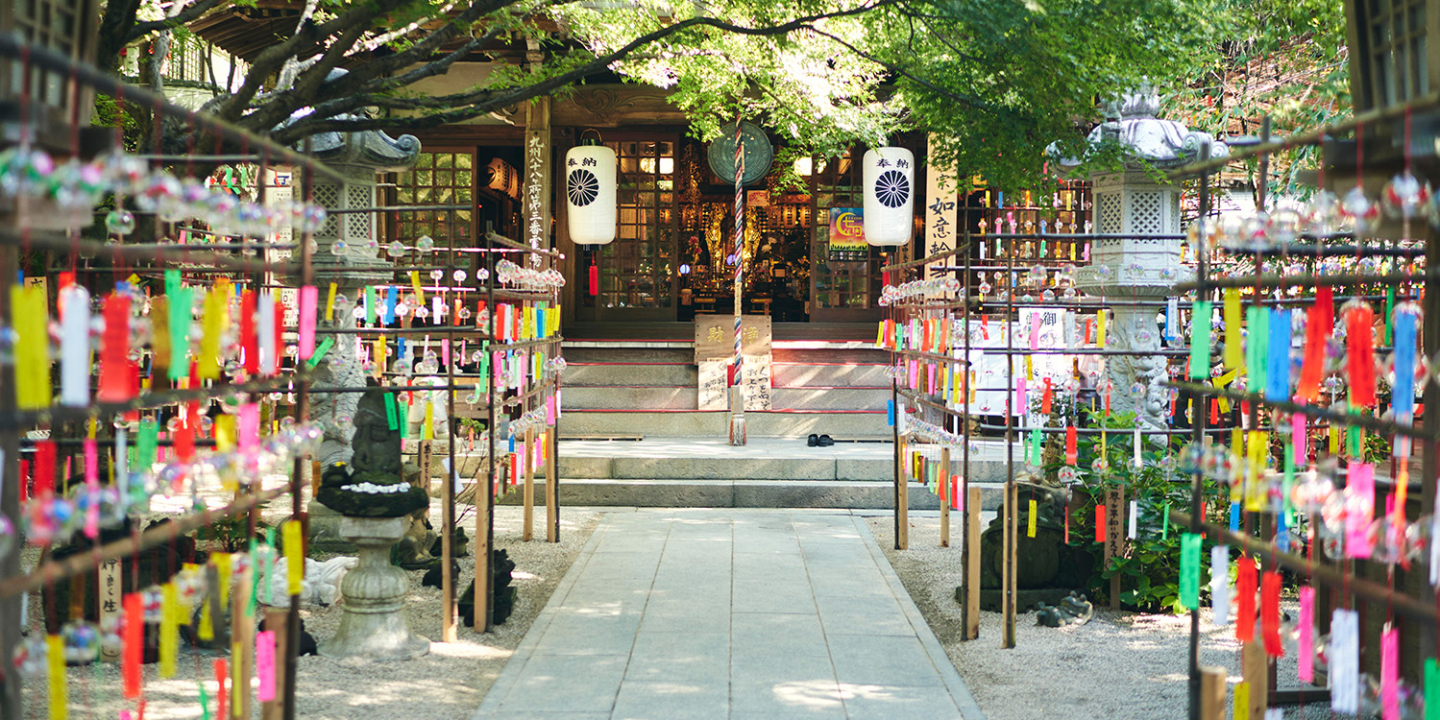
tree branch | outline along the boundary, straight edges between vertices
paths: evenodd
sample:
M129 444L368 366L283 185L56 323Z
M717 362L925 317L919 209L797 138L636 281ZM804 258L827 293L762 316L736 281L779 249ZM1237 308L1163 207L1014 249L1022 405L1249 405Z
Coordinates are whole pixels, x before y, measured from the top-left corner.
M489 89L430 98L399 98L371 93L349 95L333 101L316 104L310 116L275 133L274 138L281 143L290 143L313 134L330 131L355 131L384 128L397 130L422 129L473 118L504 107L547 94L585 78L602 72L637 49L688 29L706 27L736 34L752 36L776 36L803 29L816 31L812 24L820 20L860 15L901 0L880 0L874 3L834 12L809 15L778 25L758 28L743 26L712 17L695 17L651 31L602 56L569 71L525 86L504 91ZM333 120L336 115L371 105L399 109L444 108L464 105L468 107L417 118L372 120ZM352 73L336 81L342 82L351 78Z
M161 20L134 24L129 32L125 34L122 44L128 44L140 39L154 31L171 29L183 25L200 18L211 10L230 1L228 0L199 0L199 2L189 6L176 15Z

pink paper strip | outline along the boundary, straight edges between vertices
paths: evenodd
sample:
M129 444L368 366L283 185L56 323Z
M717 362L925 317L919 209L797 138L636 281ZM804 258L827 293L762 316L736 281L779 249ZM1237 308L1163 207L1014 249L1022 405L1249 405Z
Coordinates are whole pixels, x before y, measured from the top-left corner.
M1304 467L1307 447L1305 416L1301 413L1293 413L1292 418L1292 441L1295 465L1299 467Z
M1374 517L1374 466L1368 463L1351 461L1348 467L1346 514L1346 527L1345 552L1347 557L1362 559L1367 559L1372 555L1368 535L1368 529Z
M88 491L92 493L98 493L99 489L98 470L98 450L97 441L92 438L86 438L83 445L84 451L85 479ZM84 531L87 538L94 539L98 538L99 530L99 503L92 502L88 505L86 513L86 522Z
M1017 384L1018 400L1018 407L1021 413L1026 412L1027 404L1027 386L1025 377L1021 377L1016 380Z
M909 387L913 390L918 388L920 372L918 360L910 360L908 371L909 379Z
M259 445L260 412L258 403L248 403L240 405L238 419L238 445L243 450L253 449Z
M1031 314L1030 333L1030 349L1033 351L1039 349L1039 338L1041 323L1041 316L1039 312Z
M275 699L276 691L275 664L276 643L274 631L261 631L256 634L255 668L258 679L257 699L261 702L270 702Z
M300 360L308 360L313 356L315 345L316 317L318 298L318 289L311 285L301 286L299 293L299 346L298 351Z
M927 363L927 394L934 395L936 391L936 372L937 368L935 364L931 363Z
M450 343L450 339L442 339L441 343L442 347L442 357L443 363L447 366L451 364Z
M1398 630L1392 628L1383 631L1381 637L1381 686L1382 720L1400 720L1398 689L1399 662L1398 657Z
M553 427L556 423L556 406L555 397L551 396L546 398L546 424Z
M1298 657L1298 680L1308 683L1313 682L1314 640L1313 634L1314 624L1314 588L1307 586L1299 588Z

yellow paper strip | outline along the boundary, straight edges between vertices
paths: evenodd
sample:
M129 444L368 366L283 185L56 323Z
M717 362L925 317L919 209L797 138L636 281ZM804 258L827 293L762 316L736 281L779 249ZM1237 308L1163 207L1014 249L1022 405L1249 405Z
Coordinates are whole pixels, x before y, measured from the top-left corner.
M334 321L334 311L335 303L338 287L338 283L330 282L329 286L326 304L325 317L327 321Z
M294 520L284 522L283 535L284 550L287 561L287 591L289 595L294 596L301 594L304 574L304 559L302 529L299 521Z
M1238 288L1224 289L1223 303L1224 339L1223 360L1226 367L1243 371L1244 357L1241 336L1241 313Z
M417 307L424 304L425 300L423 290L421 286L419 272L417 271L410 271L410 278L416 298L415 302Z
M1097 312L1097 335L1098 347L1104 349L1106 345L1107 314L1105 310L1101 310Z
M46 639L49 691L50 720L68 720L68 701L65 647L62 637L58 635L49 635Z
M47 304L44 289L40 286L23 287L15 284L11 289L11 323L17 336L14 346L15 366L15 387L17 403L20 409L38 409L48 407L52 399L50 371Z
M178 600L175 583L172 581L162 586L162 602L159 644L159 677L164 678L173 678L176 674L176 664L178 652L180 616L182 612Z
M1037 528L1037 501L1033 499L1029 500L1027 533L1027 537L1032 538L1036 538Z
M219 361L220 343L226 311L225 294L217 289L206 294L203 307L202 333L197 368L198 377L203 380L207 379L211 380L218 379L220 375L220 366Z

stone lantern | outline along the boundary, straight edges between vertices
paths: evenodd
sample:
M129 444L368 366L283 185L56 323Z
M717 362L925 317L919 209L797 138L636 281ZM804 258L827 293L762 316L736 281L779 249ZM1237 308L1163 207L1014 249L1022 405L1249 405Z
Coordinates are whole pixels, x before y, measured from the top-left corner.
M1107 120L1089 134L1087 156L1101 147L1117 144L1125 157L1123 167L1088 172L1085 177L1093 183L1093 228L1096 233L1117 235L1092 241L1091 264L1077 271L1076 286L1087 295L1113 300L1142 301L1134 304L1116 303L1108 329L1106 350L1139 351L1139 355L1112 355L1105 358L1102 387L1111 382L1110 407L1116 412L1135 412L1140 429L1164 430L1168 391L1160 384L1167 379L1165 358L1159 354L1161 334L1156 315L1164 310L1158 303L1171 295L1174 287L1192 272L1182 265L1180 188L1156 177L1152 170L1164 171L1196 161L1205 146L1211 158L1227 157L1229 148L1206 133L1189 130L1178 122L1155 118L1161 100L1148 83L1135 90L1106 105ZM1075 172L1088 158L1057 158L1061 167Z

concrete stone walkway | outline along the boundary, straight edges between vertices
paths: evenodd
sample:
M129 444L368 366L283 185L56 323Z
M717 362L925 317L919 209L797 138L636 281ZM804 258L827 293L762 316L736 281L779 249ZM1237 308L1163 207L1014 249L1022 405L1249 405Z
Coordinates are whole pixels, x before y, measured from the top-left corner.
M873 540L863 520L841 510L643 510L608 513L482 703L475 720L775 720L797 718L868 720L943 720L983 718L975 702Z

